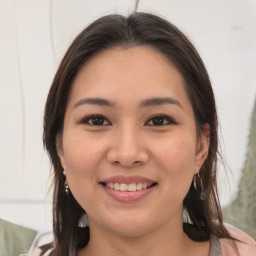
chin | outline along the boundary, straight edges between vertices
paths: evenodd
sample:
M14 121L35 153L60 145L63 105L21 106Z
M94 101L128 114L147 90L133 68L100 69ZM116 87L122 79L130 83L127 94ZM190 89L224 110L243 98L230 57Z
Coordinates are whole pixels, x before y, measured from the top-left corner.
M112 226L109 231L121 237L134 238L136 238L144 235L148 233L149 232L149 228L147 224L147 226L127 225L126 226L122 225L119 226L114 228Z
M107 222L108 223L107 228L110 232L114 233L120 236L127 237L131 237L129 238L141 236L153 230L157 225L157 223L152 223L151 219L146 218L146 216L142 217L135 216L129 215L131 216L124 215L120 218L116 217L115 219L112 219Z

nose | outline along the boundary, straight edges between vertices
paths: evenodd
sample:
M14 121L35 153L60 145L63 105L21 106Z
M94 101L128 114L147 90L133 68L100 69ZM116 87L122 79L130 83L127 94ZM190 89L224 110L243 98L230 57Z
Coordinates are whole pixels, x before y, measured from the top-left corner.
M128 168L131 167L141 165L147 163L149 159L149 155L146 149L141 137L135 129L129 128L131 129L121 129L116 133L114 138L111 143L111 146L107 154L107 159L110 163L114 165Z

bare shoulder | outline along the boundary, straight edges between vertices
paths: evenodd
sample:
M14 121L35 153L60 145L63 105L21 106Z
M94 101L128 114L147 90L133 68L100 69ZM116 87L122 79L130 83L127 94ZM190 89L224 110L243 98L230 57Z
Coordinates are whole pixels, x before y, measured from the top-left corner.
M221 247L222 245L223 256L236 256L234 255L241 256L256 256L256 241L251 237L242 231L229 224L225 224L225 225L229 232L231 236L241 242L232 241L228 239L220 239Z

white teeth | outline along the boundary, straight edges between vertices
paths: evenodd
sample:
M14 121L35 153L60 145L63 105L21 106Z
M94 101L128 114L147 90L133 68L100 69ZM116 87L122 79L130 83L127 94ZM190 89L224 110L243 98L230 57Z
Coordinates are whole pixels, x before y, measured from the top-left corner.
M143 183L142 186L143 189L146 189L147 187L147 183Z
M142 183L138 183L136 189L137 190L142 190Z
M127 189L128 185L126 184L122 184L124 183L120 184L120 191L127 191Z
M109 188L115 190L125 192L130 191L128 192L133 192L138 191L149 188L151 184L143 183L137 183L139 184L133 183L128 184L120 183L106 183L105 185Z
M128 190L129 192L133 192L136 191L136 184L134 183L128 185Z

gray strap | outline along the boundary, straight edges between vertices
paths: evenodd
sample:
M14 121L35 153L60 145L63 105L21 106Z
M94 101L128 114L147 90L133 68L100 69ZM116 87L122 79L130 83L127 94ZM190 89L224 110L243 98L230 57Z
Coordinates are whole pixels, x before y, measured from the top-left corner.
M210 242L210 252L209 256L223 256L222 251L221 245L218 237L214 235L211 235Z

